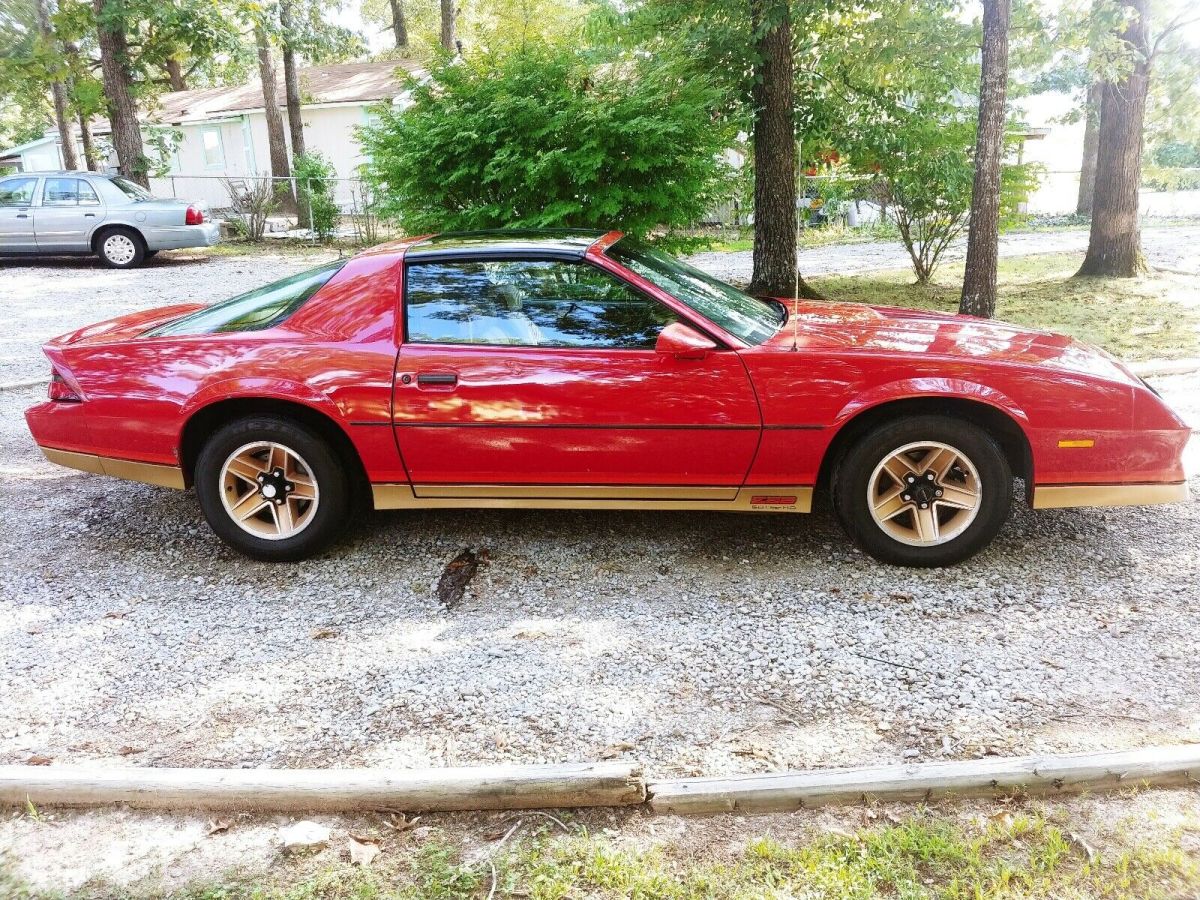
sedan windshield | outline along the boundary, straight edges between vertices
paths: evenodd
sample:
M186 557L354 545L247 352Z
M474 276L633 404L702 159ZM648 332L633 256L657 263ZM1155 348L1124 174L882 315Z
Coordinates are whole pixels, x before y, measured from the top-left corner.
M136 200L149 200L153 199L153 195L147 190L141 186L121 176L117 176L110 179L112 183L130 198Z
M147 332L148 337L171 335L193 335L262 330L280 324L307 301L341 269L347 260L343 259L297 274L197 311Z
M749 344L760 344L775 334L786 318L786 309L781 305L758 300L664 253L623 238L608 250L608 255L629 269L686 304L698 313Z

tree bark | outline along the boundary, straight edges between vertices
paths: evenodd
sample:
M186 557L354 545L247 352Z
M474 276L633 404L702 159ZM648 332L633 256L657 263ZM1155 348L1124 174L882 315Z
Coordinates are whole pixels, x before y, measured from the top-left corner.
M278 106L275 69L267 33L261 24L256 24L254 31L257 48L261 83L268 136L271 175L277 179L290 178L291 174L282 115ZM277 183L277 189L289 213L294 213L296 208L294 195L290 181L285 183Z
M94 172L101 172L100 163L92 137L90 125L84 112L78 112L78 121L81 141L87 169Z
M172 91L176 92L188 90L188 86L184 75L180 61L174 57L170 57L165 61L164 66Z
M406 17L403 0L389 0L392 14L392 26L396 49L407 50L409 42Z
M1104 86L1099 82L1094 82L1089 86L1085 103L1085 126L1079 188L1077 198L1076 214L1082 216L1092 216L1098 146L1100 109Z
M797 158L794 128L794 66L791 43L790 9L787 0L752 0L751 7L756 43L757 58L752 100L754 111L752 145L754 157L754 216L753 274L748 292L756 295L786 297L797 291L805 297L819 296L799 277L797 269L797 196L796 173Z
M129 55L122 21L114 20L106 21L106 8L113 0L93 0L93 8L98 19L97 32L103 81L114 148L117 155L119 172L127 178L145 187L149 188L148 169L133 91L133 79L128 67Z
M78 159L67 111L67 91L62 79L55 78L51 83L51 92L56 126L58 130L64 167L69 170L78 169ZM59 46L52 27L49 0L37 0L36 12L39 31L44 40L57 50Z
M1115 277L1133 277L1145 269L1138 222L1138 203L1145 108L1149 80L1150 56L1148 41L1148 0L1124 0L1123 5L1131 17L1120 38L1132 56L1132 66L1127 76L1119 82L1103 84L1093 206L1088 251L1077 275L1097 275Z
M982 57L977 137L974 158L975 167L964 279L959 308L960 313L990 318L994 316L996 302L999 215L1001 184L1001 169L1004 146L1006 88L1008 73L1008 35L1011 0L984 0Z
M456 12L454 5L454 0L440 0L440 22L441 26L440 35L441 44L444 49L451 52L455 52Z
M295 33L295 24L290 0L285 0L280 5L280 20L282 28L282 52L284 73L285 95L289 133L293 160L306 153L302 114L302 105L294 45Z

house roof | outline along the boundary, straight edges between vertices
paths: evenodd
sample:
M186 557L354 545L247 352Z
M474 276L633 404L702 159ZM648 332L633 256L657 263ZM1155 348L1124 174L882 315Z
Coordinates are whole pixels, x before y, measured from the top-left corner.
M404 91L403 72L414 74L421 69L414 60L390 61L338 64L305 67L298 70L300 89L306 105L337 103L370 103L392 99ZM223 114L238 113L263 108L261 81L257 79L244 85L193 90L169 93L159 97L146 116L152 121L171 124L215 118ZM276 87L281 107L285 98L281 79Z

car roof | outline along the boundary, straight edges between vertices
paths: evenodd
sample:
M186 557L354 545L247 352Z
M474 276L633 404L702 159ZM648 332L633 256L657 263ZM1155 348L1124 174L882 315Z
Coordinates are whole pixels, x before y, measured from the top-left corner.
M590 247L610 232L591 229L497 229L442 233L418 240L407 247L405 254L407 259L481 254L538 253L582 258Z
M107 173L99 173L88 170L69 170L61 169L42 171L43 170L15 172L2 176L6 178L14 176L35 177L78 176L83 176L110 179L115 176Z

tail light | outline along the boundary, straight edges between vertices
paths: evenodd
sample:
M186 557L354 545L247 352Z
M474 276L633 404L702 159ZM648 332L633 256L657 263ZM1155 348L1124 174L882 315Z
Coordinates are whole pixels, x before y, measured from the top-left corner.
M189 206L186 210L185 219L185 225L199 225L204 223L204 216L203 212L199 207L193 206Z
M51 378L48 390L48 398L53 401L74 402L80 402L81 398L68 384L60 373L56 370L52 369Z

